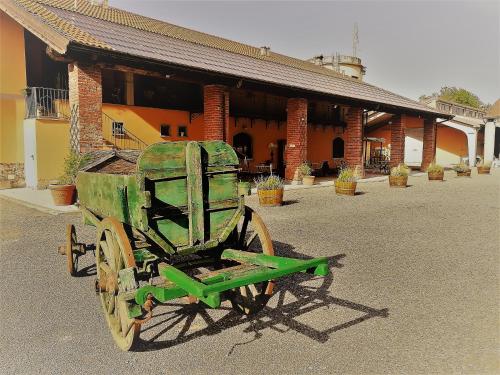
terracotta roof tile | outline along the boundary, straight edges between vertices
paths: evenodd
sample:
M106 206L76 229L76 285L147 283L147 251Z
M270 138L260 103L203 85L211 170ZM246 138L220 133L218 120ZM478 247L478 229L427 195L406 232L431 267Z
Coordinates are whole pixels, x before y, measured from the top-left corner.
M75 0L12 0L25 9L43 20L46 24L64 34L76 43L99 48L108 49L144 58L232 75L238 77L256 80L323 93L415 110L435 114L439 112L423 104L385 90L302 60L272 52L267 56L261 56L259 48L171 24L115 8L92 4L85 0L77 0L74 9Z

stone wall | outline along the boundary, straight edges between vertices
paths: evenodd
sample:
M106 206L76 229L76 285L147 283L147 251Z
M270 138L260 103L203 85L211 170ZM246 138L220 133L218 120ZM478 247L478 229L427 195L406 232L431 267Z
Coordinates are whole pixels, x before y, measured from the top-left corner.
M8 188L21 187L25 187L24 167L24 163L21 162L17 163L0 163L0 189Z

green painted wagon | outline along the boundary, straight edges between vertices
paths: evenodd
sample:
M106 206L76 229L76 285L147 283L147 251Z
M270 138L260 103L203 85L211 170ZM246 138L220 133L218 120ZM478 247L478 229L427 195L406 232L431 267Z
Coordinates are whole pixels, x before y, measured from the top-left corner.
M234 308L245 314L256 313L264 307L273 291L273 279L299 272L306 272L322 276L328 273L327 258L301 260L275 256L271 239L263 221L256 212L243 204L247 186L238 182L238 159L233 149L223 141L204 142L173 142L153 144L141 153L131 153L121 158L109 159L78 174L77 185L80 206L85 223L96 226L97 234L95 249L97 274L96 287L109 328L116 343L123 350L130 350L137 341L141 325L152 317L152 309L155 304L183 297L200 301L213 308L218 308L223 300L230 300ZM74 226L69 226L66 246L70 273L75 274L77 257L85 252L77 241Z

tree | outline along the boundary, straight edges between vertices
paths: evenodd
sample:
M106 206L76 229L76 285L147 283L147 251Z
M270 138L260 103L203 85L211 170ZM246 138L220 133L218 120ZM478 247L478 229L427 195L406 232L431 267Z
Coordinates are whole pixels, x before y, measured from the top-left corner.
M442 87L438 93L432 93L431 97L437 97L444 100L450 101L455 103L469 106L475 108L480 108L484 106L484 103L480 100L478 96L471 92L463 88L451 87L444 86L446 87ZM429 97L429 96L423 95L418 99L423 100Z

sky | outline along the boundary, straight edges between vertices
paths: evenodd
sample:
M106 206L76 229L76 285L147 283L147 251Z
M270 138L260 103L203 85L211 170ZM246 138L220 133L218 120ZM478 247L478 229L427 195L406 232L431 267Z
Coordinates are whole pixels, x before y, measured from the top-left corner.
M319 54L329 55L333 53L352 54L353 25L358 24L358 55L367 69L365 81L416 100L421 95L436 92L443 86L454 86L466 88L476 94L484 103L491 103L500 98L500 1L368 1L205 1L109 0L110 5L171 23L255 46L270 46L272 51L299 58L306 59Z

